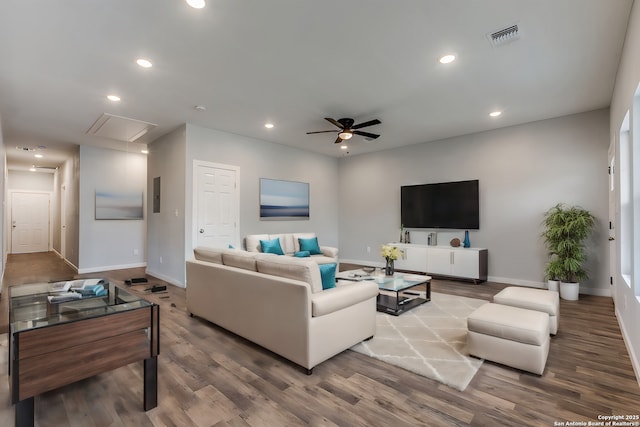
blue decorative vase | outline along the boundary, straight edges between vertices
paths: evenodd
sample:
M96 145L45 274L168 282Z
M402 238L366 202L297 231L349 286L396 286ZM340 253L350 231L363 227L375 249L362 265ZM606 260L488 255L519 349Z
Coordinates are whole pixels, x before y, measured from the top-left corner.
M468 248L470 247L470 243L469 234L468 230L465 231L465 236L463 242L463 246L464 248Z

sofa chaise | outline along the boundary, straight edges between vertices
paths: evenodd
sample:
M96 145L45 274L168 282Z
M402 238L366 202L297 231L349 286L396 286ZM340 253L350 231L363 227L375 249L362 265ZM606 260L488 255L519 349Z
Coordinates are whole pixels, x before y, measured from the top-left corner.
M203 318L253 342L303 367L309 375L315 366L375 334L377 285L370 281L362 282L340 281L332 288L324 290L319 264L307 258L299 258L228 249L195 248L194 258L186 261L186 294L187 310L191 315Z

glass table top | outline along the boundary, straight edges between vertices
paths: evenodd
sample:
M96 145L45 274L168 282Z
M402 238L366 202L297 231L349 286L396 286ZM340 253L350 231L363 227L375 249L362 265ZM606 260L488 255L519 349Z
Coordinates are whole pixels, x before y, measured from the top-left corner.
M67 282L56 282L54 283L39 283L13 286L8 288L9 294L9 322L12 333L100 316L113 313L127 311L152 305L153 304L128 292L112 283L105 283L103 288L107 291L106 295L98 296L86 295L81 298L60 302L50 301L50 297L58 295L62 292L55 290Z
M403 273L396 273L392 276L386 276L377 270L371 273L368 273L362 270L350 270L336 273L336 279L359 281L366 280L375 282L380 290L395 291L399 291L410 288L419 284L430 281L432 277L423 275Z

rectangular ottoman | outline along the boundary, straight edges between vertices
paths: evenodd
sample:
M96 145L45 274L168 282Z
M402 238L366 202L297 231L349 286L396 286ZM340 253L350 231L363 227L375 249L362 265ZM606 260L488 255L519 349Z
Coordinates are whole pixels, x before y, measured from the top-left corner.
M559 322L560 313L559 292L542 289L537 289L522 287L507 287L494 296L493 301L495 303L549 313L550 323L550 333L553 335L557 334Z
M468 335L468 350L470 355L540 375L542 375L546 363L550 345L549 326L549 314L542 312L492 303L487 303L477 309L467 317Z

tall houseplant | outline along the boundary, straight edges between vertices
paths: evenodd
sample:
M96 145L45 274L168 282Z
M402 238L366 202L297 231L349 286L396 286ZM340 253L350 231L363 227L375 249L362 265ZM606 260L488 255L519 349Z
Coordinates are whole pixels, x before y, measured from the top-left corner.
M588 211L578 206L567 206L563 204L558 204L545 212L543 224L545 229L542 234L550 257L545 270L546 277L551 280L557 279L561 281L560 292L562 299L578 300L579 288L579 281L588 278L588 274L584 267L586 256L585 248L583 242L592 233L596 218Z

